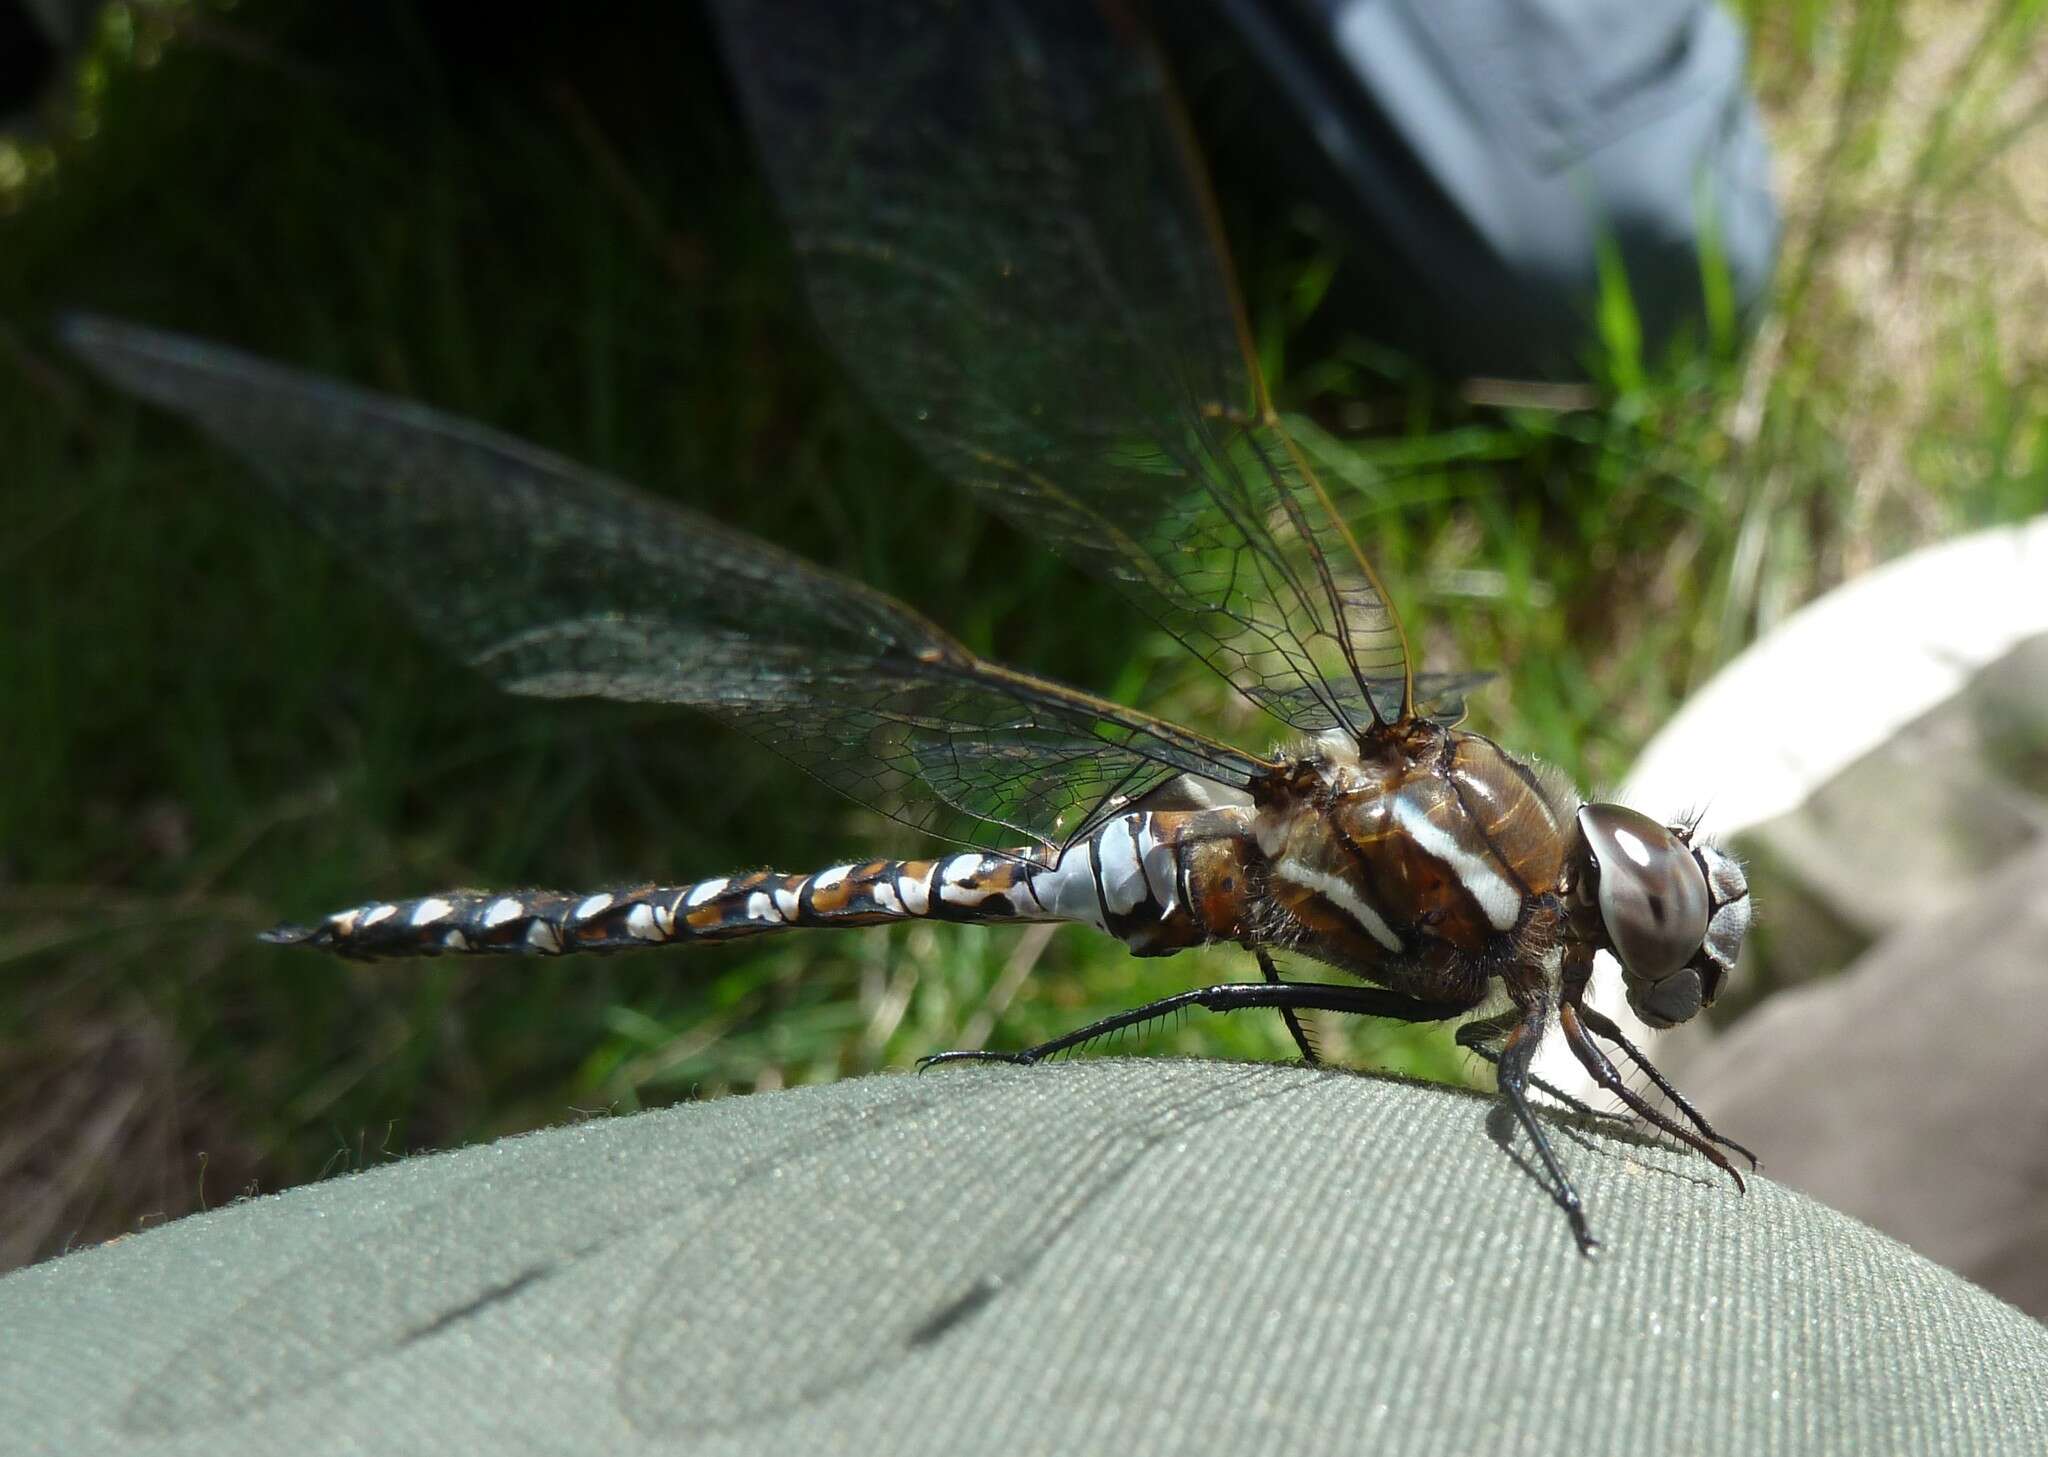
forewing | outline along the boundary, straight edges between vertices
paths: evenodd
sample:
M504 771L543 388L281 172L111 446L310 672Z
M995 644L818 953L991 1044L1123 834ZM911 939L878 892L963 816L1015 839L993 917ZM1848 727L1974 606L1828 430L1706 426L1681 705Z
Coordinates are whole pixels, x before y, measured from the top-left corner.
M1271 412L1251 360L1235 287L1183 127L1149 45L1111 6L1068 0L961 5L941 0L822 6L803 0L718 0L732 61L823 327L856 377L936 465L1082 566L1118 584L1140 608L1270 712L1305 732L1369 723L1368 680L1405 684L1409 666L1402 631L1362 555Z
M114 384L188 417L273 482L296 512L380 579L434 639L512 693L690 705L730 721L842 791L923 830L954 831L947 808L997 829L1057 845L1144 788L1182 771L1242 787L1260 760L1091 696L987 663L903 604L761 541L465 420L281 368L214 345L101 320L68 323L66 342Z

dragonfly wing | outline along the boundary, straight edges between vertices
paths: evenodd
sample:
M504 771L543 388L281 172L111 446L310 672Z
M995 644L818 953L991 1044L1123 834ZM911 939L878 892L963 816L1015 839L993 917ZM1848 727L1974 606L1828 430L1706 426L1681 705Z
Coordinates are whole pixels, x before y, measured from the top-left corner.
M824 331L870 394L936 465L1084 568L1104 577L1254 701L1304 732L1372 722L1369 679L1407 680L1407 645L1390 603L1327 496L1273 415L1258 376L1231 271L1184 125L1145 37L1110 5L1073 0L820 6L795 0L719 0L728 49Z
M382 581L433 638L502 687L521 694L690 705L730 721L845 793L923 830L950 831L947 811L1057 845L1151 785L1180 772L1239 786L1266 766L1250 755L1106 701L986 662L902 603L764 542L474 423L283 368L215 345L108 321L78 318L66 326L68 345L116 385L187 417L274 483L293 510Z
M1412 714L1452 728L1465 717L1467 694L1496 678L1492 672L1417 672L1411 677L1368 677L1364 683L1383 719L1391 721L1398 717L1404 694L1409 695ZM1288 702L1311 710L1318 700L1302 688L1291 695Z

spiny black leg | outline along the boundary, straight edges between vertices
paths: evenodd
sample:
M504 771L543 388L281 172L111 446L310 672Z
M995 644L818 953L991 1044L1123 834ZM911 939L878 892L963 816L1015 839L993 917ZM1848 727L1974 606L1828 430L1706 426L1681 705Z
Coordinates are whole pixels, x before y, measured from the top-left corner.
M1747 1148L1719 1133L1637 1048L1611 1019L1591 1008L1580 1006L1577 1013L1588 1031L1618 1046L1626 1055L1706 1138L1747 1158L1754 1170L1760 1166L1757 1156Z
M1281 1007L1280 1011L1284 1022L1306 1065L1313 1067L1320 1065L1321 1059L1292 1007ZM1267 983L1277 985L1282 984L1280 976L1268 952L1263 947L1254 947L1253 952Z
M1501 1025L1500 1019L1489 1018L1464 1024L1458 1028L1455 1038L1459 1046L1479 1056L1497 1069L1502 1055L1497 1044L1510 1028ZM1556 1100L1572 1112L1593 1121L1615 1121L1618 1115L1594 1108L1532 1072L1527 1077L1528 1083ZM1508 1015L1516 1022L1520 1021L1521 1013L1515 1012Z
M985 1050L951 1051L920 1058L919 1068L955 1061L991 1061L1030 1065L1114 1032L1161 1018L1190 1005L1221 1013L1257 1008L1330 1011L1412 1022L1443 1021L1470 1010L1470 1003L1428 1002L1375 987L1285 982L1279 983L1227 983L1179 993L1104 1019L1022 1051L1008 1053Z
M1522 1020L1509 1032L1496 1064L1497 1085L1524 1129L1553 1183L1552 1198L1566 1215L1582 1255L1591 1256L1600 1242L1590 1233L1579 1194L1564 1173L1528 1101L1525 1090L1529 1079L1529 1064L1541 1040L1545 1020L1541 1006L1525 1009Z
M1575 1008L1568 1004L1560 1008L1560 1020L1568 1045L1578 1059L1601 1085L1644 1119L1702 1154L1731 1177L1739 1191L1746 1193L1746 1183L1720 1149L1676 1122L1642 1098L1622 1080L1610 1061L1588 1035Z

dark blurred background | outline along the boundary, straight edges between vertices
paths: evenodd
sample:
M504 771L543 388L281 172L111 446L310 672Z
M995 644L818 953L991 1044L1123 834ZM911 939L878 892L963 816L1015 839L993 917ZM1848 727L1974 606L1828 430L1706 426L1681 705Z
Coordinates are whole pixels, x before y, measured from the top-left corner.
M705 17L694 5L111 5L77 27L75 51L9 16L0 151L0 993L0 1267L335 1170L595 1113L868 1071L963 1043L1022 1044L1172 988L1239 974L1222 955L1144 963L1087 934L912 928L613 959L365 967L265 950L249 938L270 921L441 887L685 879L764 863L795 871L907 843L735 736L669 713L505 700L439 659L381 599L185 428L96 390L50 343L55 313L79 306L215 338L483 419L752 530L903 597L986 653L1232 734L1265 733L1145 624L938 480L880 423L818 345ZM1777 145L1783 257L1753 344L1731 329L1649 340L1624 281L1604 292L1578 381L1525 388L1431 372L1376 337L1348 232L1271 162L1260 87L1224 44L1188 47L1182 80L1206 145L1273 390L1362 528L1431 665L1499 668L1477 724L1599 788L1713 669L1803 601L1911 547L2048 504L2042 192L2048 75L2031 6L1801 2L1750 11L1753 76ZM1329 1031L1333 1053L1433 1077L1484 1079L1441 1035L1360 1027ZM1277 1026L1209 1019L1157 1034L1155 1049L1289 1056Z

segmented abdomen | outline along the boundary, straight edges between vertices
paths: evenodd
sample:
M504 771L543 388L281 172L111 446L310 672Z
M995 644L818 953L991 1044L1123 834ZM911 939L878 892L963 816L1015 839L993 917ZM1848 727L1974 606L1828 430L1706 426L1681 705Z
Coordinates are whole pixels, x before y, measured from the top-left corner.
M719 941L792 928L864 926L908 919L963 921L1077 921L1117 935L1142 954L1160 954L1208 940L1240 938L1248 921L1255 852L1239 811L1142 811L1117 817L1049 863L1036 852L970 853L928 860L878 860L799 875L760 871L677 886L644 885L577 894L550 891L450 892L405 901L372 903L337 913L309 927L284 926L265 934L271 942L319 947L352 956L603 952L690 941Z

